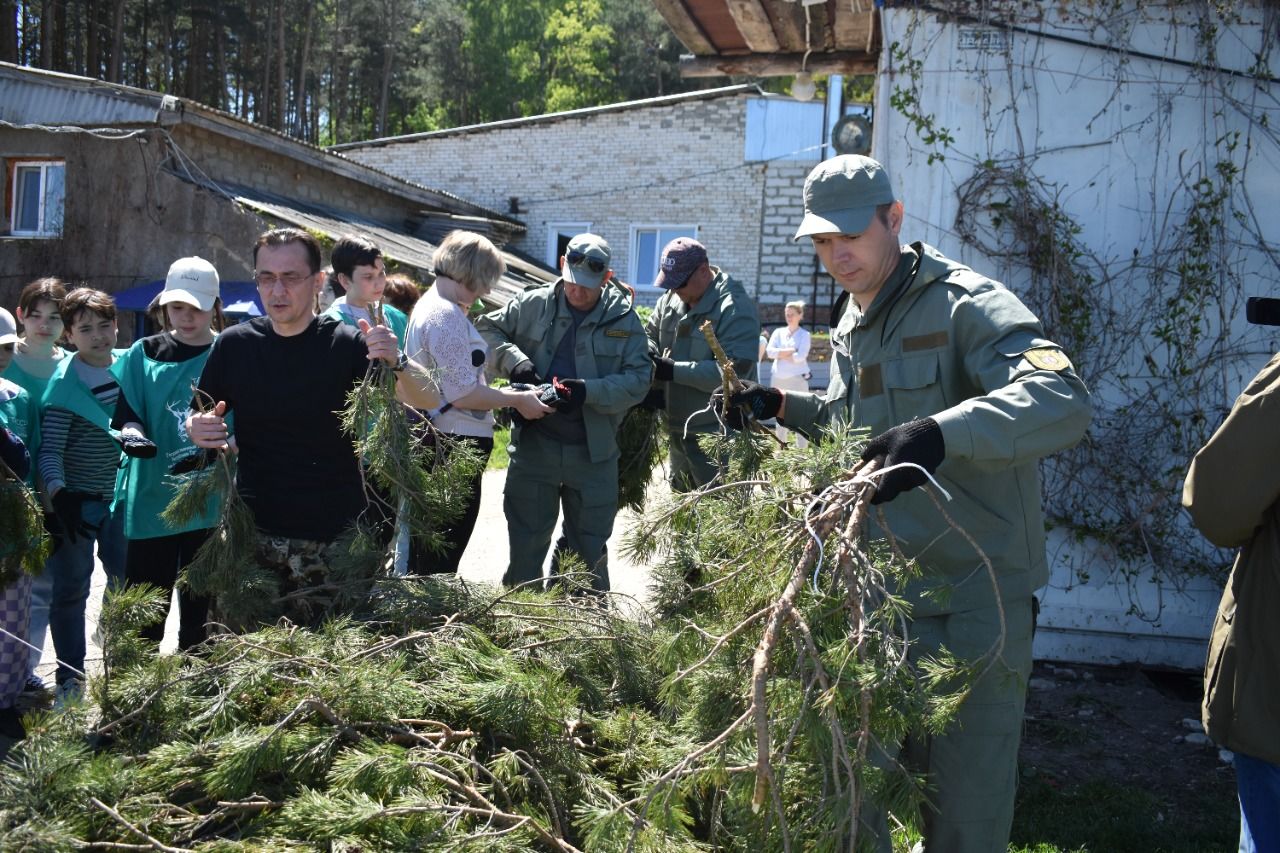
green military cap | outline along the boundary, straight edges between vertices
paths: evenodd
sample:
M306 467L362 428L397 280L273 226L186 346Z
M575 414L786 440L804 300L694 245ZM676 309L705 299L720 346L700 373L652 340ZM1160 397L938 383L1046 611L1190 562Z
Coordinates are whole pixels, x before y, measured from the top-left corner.
M794 239L821 233L860 234L868 228L878 206L896 201L887 171L880 163L868 157L857 155L842 155L824 161L814 168L806 178L803 193L805 215Z
M601 286L609 269L611 250L604 238L588 232L573 237L568 244L561 275L565 280L584 287L597 288Z

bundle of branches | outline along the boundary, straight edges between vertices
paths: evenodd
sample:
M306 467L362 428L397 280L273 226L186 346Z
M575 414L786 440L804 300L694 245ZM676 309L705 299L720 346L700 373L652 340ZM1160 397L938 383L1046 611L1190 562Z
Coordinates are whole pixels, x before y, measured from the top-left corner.
M235 489L236 455L226 449L202 455L205 465L173 479L174 496L160 518L178 530L205 514L211 504L218 507L219 524L197 551L184 573L183 582L195 593L213 598L217 613L245 614L247 618L254 618L263 611L264 604L278 596L278 579L255 564L252 553L255 534L253 514Z
M455 497L483 463L472 449L438 434L428 421L418 418L396 398L394 374L376 365L353 390L340 417L360 456L371 508L352 528L339 534L335 545L327 550L324 590L307 587L284 590L280 573L261 566L255 558L256 530L252 513L236 489L236 454L224 449L206 458L209 464L173 481L175 496L161 517L178 528L205 513L211 502L219 507L219 523L183 573L183 582L197 593L214 599L214 620L238 630L274 619L286 598L314 595L326 611L343 614L366 598L370 584L385 568L392 525L398 515L427 549L441 547L441 532L463 509ZM197 401L208 412L213 400Z
M655 564L653 616L565 592L501 591L441 578L381 578L363 607L314 631L283 625L242 636L220 635L194 654L154 657L135 636L140 623L159 617L162 602L135 588L114 595L104 609L107 673L91 683L94 706L28 721L29 736L0 772L0 836L19 849L101 848L174 850L355 849L636 850L855 850L865 809L888 809L908 821L920 797L916 781L877 750L911 730L941 728L962 695L970 670L951 660L912 663L904 630L906 606L893 594L913 568L885 549L868 550L857 533L867 508L856 436L840 435L809 451L781 451L761 436L743 433L724 448L730 471L722 484L666 503L642 525L630 548Z
M0 462L0 589L4 589L16 581L21 573L36 574L42 571L49 552L48 538L43 523L43 513L38 499L30 488Z
M661 422L661 417L656 409L634 406L625 415L617 433L617 441L620 455L618 465L619 507L627 507L639 512L644 511L647 488L664 455Z
M389 520L398 516L408 525L412 535L427 549L438 550L444 546L442 532L463 513L464 505L455 497L466 492L468 482L485 464L473 448L438 432L427 419L410 410L396 398L394 373L377 364L352 392L342 416L344 429L351 434L361 459L372 510L364 521L359 547L376 550L386 538L377 534L378 529L389 525Z

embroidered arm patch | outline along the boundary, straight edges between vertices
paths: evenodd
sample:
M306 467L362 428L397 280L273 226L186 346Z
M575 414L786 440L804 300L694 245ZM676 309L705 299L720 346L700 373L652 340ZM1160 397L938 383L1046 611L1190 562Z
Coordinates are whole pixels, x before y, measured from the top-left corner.
M1028 350L1023 353L1023 357L1033 366L1038 369L1059 372L1073 368L1070 361L1059 349L1047 347L1041 347Z

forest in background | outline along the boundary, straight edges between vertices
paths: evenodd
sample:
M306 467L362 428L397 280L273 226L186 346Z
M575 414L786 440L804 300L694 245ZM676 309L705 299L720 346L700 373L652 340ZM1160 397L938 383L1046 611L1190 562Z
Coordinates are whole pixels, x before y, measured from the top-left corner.
M677 58L684 49L648 0L186 0L0 0L0 60L96 78L186 97L319 145L323 145L493 121L723 85L723 80L681 80Z

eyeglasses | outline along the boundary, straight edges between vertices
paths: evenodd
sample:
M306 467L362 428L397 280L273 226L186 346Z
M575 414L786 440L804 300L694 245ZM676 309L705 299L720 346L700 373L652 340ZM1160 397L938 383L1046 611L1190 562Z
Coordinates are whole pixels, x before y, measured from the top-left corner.
M258 287L263 288L268 288L280 281L287 288L293 288L312 278L312 273L290 272L278 274L262 271L255 271L255 280Z
M569 265L575 267L580 267L584 266L592 272L598 274L603 273L606 268L606 262L597 258L592 258L585 253L579 250L569 250L566 256L566 259Z

